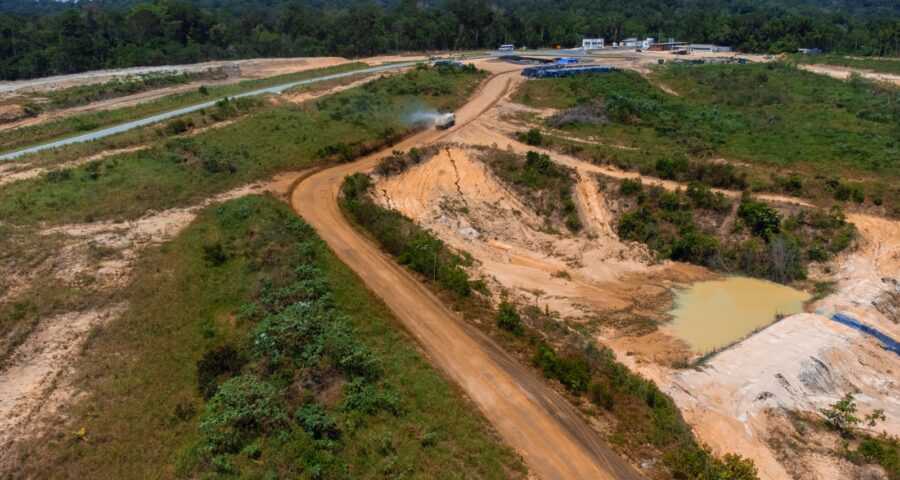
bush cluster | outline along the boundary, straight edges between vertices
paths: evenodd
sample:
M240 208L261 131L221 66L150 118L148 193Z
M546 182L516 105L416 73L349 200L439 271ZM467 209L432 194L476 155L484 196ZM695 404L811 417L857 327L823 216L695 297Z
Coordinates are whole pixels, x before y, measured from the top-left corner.
M400 263L421 274L427 280L436 282L443 287L460 295L468 296L473 288L464 267L470 264L471 260L452 251L438 238L414 223L395 210L386 209L375 204L368 196L370 181L367 175L359 173L345 178L342 186L343 204L354 220L371 233L385 250L397 258Z
M390 155L381 160L375 168L375 173L381 176L386 177L394 176L404 172L411 167L420 163L434 153L435 149L427 147L423 149L413 147L408 152L404 152L396 150Z
M812 261L824 262L834 254L850 247L857 231L839 212L828 213L817 209L803 210L786 219L772 205L756 200L745 192L737 206L737 222L724 232L721 223L734 204L720 193L713 192L708 185L697 181L690 182L686 191L668 192L658 186L645 188L638 179L625 179L619 184L618 193L624 197L633 198L635 206L621 215L618 225L618 231L621 238L646 244L663 258L698 264L722 271L770 279L782 283L806 278L806 264Z
M619 421L613 436L625 448L642 448L648 445L664 452L663 462L675 478L689 478L751 480L758 478L753 461L733 454L716 457L707 446L696 442L690 427L683 419L673 400L658 389L655 383L632 373L628 368L615 360L615 354L608 348L589 343L580 351L571 351L566 355L560 355L548 344L541 342L533 358L533 364L547 376L558 380L571 392L578 395L586 393L591 402L613 414Z
M332 298L332 289L324 273L316 265L323 245L308 226L288 212L285 217L271 221L263 228L250 227L235 237L222 239L228 251L267 272L261 279L255 299L239 308L237 321L246 326L248 334L242 344L224 344L208 349L196 363L197 387L201 397L208 400L198 419L198 427L203 439L202 451L211 466L221 473L232 472L235 454L242 452L252 459L260 456L268 438L275 437L302 445L305 452L316 452L315 458L298 459L312 470L340 472L345 468L331 460L342 430L341 415L372 415L380 411L402 416L405 412L403 399L382 382L379 360L361 339L350 317L337 308ZM219 211L219 222L224 225L242 225L259 214L251 200ZM344 383L338 405L326 405L315 400L315 394L336 379ZM206 258L209 249L200 247L200 254Z

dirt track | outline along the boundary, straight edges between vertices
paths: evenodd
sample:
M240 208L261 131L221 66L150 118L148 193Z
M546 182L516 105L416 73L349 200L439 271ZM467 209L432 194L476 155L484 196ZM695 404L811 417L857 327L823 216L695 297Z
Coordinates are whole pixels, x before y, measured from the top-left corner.
M293 208L315 229L343 262L350 266L373 291L380 296L417 340L431 360L456 382L479 407L504 439L521 454L532 471L543 479L591 478L595 479L640 478L639 474L602 442L565 399L480 331L462 321L414 277L356 231L343 216L337 204L338 190L345 175L370 169L394 148L403 150L432 143L476 118L490 108L508 92L514 71L496 75L486 82L472 100L457 112L459 126L444 132L429 130L414 136L387 150L371 155L351 164L341 165L315 174L298 184L291 197Z

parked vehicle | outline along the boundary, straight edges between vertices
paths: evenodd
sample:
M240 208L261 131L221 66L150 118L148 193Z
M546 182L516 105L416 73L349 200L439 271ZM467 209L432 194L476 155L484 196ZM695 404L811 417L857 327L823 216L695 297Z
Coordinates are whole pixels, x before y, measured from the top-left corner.
M516 47L512 44L502 44L498 49L498 51L513 51L515 48Z

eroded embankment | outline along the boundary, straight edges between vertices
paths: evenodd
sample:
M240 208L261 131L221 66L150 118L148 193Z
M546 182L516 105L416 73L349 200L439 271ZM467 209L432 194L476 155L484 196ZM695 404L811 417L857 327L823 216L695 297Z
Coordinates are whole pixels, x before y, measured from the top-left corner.
M398 318L413 334L434 362L464 389L508 443L522 454L531 469L543 478L638 478L637 473L605 446L564 399L483 334L459 319L409 273L390 259L349 225L337 205L338 188L346 175L372 168L378 160L390 153L383 151L350 165L342 165L314 175L299 184L292 198L294 207L331 247L342 261L352 268L385 302ZM508 91L510 76L501 74L487 81L471 101L457 112L458 129L478 117ZM430 130L412 137L393 148L404 149L431 144L447 134Z
M593 172L616 178L632 178L638 175L583 162L575 158L526 145L510 138L516 129L504 123L502 112L518 108L503 102L483 116L447 138L454 143L430 160L401 175L376 182L376 199L431 229L450 245L470 252L477 260L477 271L530 302L536 302L562 312L564 317L586 319L630 307L629 318L652 308L644 299L662 294L672 284L710 276L704 269L676 264L650 264L638 247L618 241L605 203L590 180ZM837 278L836 292L810 307L814 312L790 316L714 357L707 366L697 371L672 369L670 352L677 348L673 339L658 330L648 335L627 335L628 323L598 328L599 338L616 350L621 361L653 380L676 400L700 438L720 452L737 452L755 459L763 478L790 478L805 469L815 473L812 478L828 478L834 474L853 476L862 470L832 453L797 450L787 453L769 440L778 435L793 409L814 414L852 390L861 392L860 409L866 413L881 407L889 419L877 428L900 433L900 406L896 372L900 370L896 356L882 349L871 337L827 319L828 312L845 311L897 338L897 292L899 223L871 216L851 215L848 219L860 228L860 249L833 261L837 274L819 273L817 279ZM548 234L541 220L474 159L470 147L492 145L524 154L530 149L549 154L556 162L574 168L578 174L577 202L586 232L580 235ZM805 203L795 198L762 194L764 200L796 205ZM669 190L686 187L674 182L652 180ZM739 192L722 191L733 197Z

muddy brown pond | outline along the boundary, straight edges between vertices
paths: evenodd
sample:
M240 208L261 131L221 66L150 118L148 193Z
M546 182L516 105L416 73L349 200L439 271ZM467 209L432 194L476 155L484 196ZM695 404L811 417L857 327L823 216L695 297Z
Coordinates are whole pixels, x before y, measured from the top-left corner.
M742 277L731 277L724 280L698 282L687 288L675 292L675 308L670 312L674 319L668 326L675 336L684 340L697 352L704 353L740 340L756 330L773 323L778 315L787 315L802 312L804 302L811 298L808 293L772 282Z

